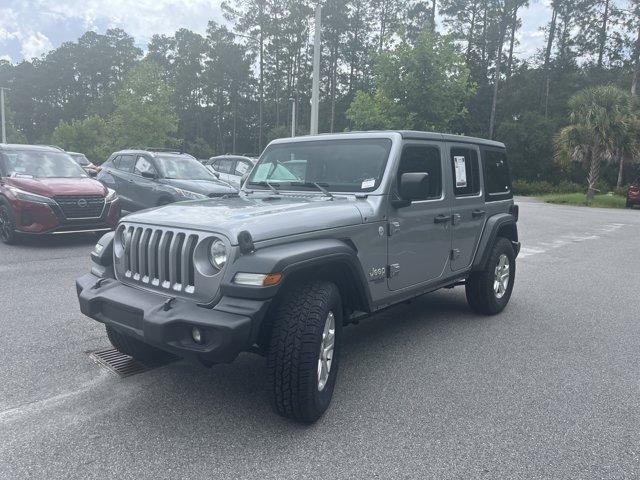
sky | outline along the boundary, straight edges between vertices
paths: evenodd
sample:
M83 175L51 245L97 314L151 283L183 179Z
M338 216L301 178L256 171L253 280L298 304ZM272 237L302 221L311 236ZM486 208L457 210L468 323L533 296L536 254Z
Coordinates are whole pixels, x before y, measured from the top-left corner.
M207 22L212 19L222 23L221 0L0 0L0 58L16 63L39 56L67 41L76 41L87 29L102 33L108 28L119 27L134 37L137 45L144 50L153 34L173 34L178 28L187 28L199 33L205 33ZM523 25L518 34L519 45L516 53L522 57L529 57L544 43L544 36L540 29L550 18L549 0L533 0L530 6L520 12Z

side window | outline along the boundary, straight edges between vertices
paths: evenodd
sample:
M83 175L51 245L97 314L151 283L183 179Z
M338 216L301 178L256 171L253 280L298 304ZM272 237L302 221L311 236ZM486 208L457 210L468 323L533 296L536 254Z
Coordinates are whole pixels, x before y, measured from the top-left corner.
M424 196L417 200L423 200L439 198L442 193L442 172L440 151L437 147L431 146L426 146L410 145L404 147L400 161L397 180L399 183L402 173L424 172L429 174L429 184L428 191L424 191Z
M234 165L235 160L229 159L221 159L217 161L216 166L216 170L221 173L226 173L224 174L232 173Z
M510 194L510 174L505 152L503 151L485 149L483 153L484 169L485 187L488 197L504 196Z
M133 155L123 155L119 157L119 161L117 162L116 167L118 169L126 172L130 172L132 171L135 158Z
M247 162L240 160L238 160L236 164L235 171L235 175L240 176L241 176L248 172L250 168L249 164Z
M466 196L477 195L480 191L480 181L478 156L476 150L465 148L451 148L451 159L454 184L454 191L456 196Z
M112 167L118 169L121 156L115 156L110 162ZM106 162L109 163L109 162L110 161Z
M142 156L138 156L138 158L135 165L134 172L139 175L146 173L156 174L156 170L152 164L149 160Z

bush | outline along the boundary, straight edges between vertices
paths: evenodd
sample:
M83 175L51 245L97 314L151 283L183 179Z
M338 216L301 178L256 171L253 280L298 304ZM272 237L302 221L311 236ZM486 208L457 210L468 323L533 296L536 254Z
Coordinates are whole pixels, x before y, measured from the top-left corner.
M525 180L514 180L512 185L514 193L518 195L529 196L534 196L550 194L569 193L581 192L586 191L586 187L576 183L564 180L555 185L547 181L534 181L530 182Z

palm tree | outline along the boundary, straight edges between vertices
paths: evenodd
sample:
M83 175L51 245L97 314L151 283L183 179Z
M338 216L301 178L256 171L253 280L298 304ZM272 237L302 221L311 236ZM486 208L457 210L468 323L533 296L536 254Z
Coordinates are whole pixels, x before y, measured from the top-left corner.
M571 124L561 130L555 138L556 158L561 163L573 161L582 163L588 170L587 202L592 201L596 191L596 184L599 178L601 165L615 163L634 155L638 147L637 135L635 131L638 123L631 113L631 98L629 94L613 86L600 86L585 89L573 96L568 102Z

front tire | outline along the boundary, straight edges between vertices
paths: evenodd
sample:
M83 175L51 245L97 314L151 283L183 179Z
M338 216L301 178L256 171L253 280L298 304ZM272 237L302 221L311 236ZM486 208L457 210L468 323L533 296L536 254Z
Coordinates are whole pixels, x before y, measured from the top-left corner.
M161 361L169 357L169 353L151 346L128 335L119 332L108 326L106 326L107 335L111 344L116 350L144 363L152 363Z
M16 240L17 234L15 230L15 218L11 208L6 202L2 201L0 204L0 240L4 243L8 245L14 244Z
M472 273L466 282L466 297L469 305L475 312L487 315L494 315L500 313L508 304L514 284L516 269L515 255L512 244L508 239L500 237L494 245L486 265L483 270Z
M343 318L340 294L335 284L324 281L314 281L291 289L285 295L275 314L267 361L272 390L273 404L277 413L285 417L304 423L312 423L319 419L327 409L331 401L338 371L341 345Z

